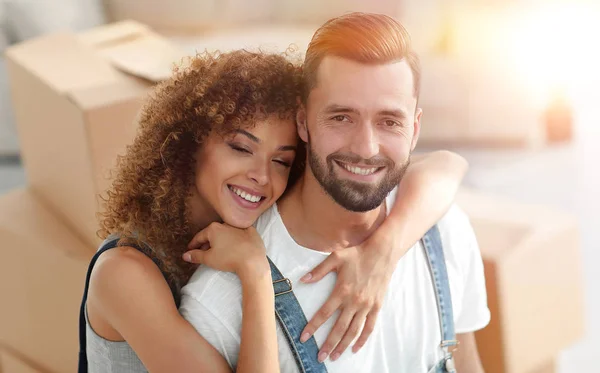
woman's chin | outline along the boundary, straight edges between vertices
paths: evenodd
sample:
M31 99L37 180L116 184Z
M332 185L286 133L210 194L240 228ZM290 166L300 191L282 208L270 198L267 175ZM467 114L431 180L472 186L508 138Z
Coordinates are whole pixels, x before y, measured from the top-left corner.
M223 216L223 222L228 225L241 229L245 229L248 228L254 224L258 217L253 214L250 217L250 213L248 216Z

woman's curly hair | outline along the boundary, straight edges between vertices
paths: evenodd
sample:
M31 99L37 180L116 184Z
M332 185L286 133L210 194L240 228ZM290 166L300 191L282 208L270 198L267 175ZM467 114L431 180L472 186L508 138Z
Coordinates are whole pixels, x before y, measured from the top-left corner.
M203 53L189 59L185 66L176 68L172 77L157 86L142 109L137 136L124 155L118 159L116 176L103 201L103 210L100 214L100 236L104 238L111 234L121 235L120 245L135 244L146 252L164 272L178 302L180 288L189 280L194 267L182 261L181 256L194 234L188 220L188 198L195 179L196 151L208 134L214 130L225 133L240 127L252 125L259 117L275 114L283 118L294 118L301 89L301 69L287 58L287 54L273 54L240 50L227 53Z

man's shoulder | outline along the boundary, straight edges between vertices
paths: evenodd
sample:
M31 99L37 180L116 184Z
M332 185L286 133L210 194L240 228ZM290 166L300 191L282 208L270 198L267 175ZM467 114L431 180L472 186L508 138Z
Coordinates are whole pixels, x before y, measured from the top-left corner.
M181 290L183 298L188 297L206 305L224 304L231 306L241 303L242 292L241 283L238 276L233 273L216 270L202 264L194 273L187 284Z
M274 204L260 215L254 224L254 226L258 232L258 233L262 235L266 233L274 222L278 219L279 215L276 204Z
M479 257L479 249L475 235L467 214L457 205L453 204L446 214L438 221L437 226L439 230L444 252L446 256L446 261L464 265L476 252Z
M437 224L439 230L442 235L450 236L459 235L464 232L472 230L470 222L468 217L466 213L457 205L453 204L440 220Z

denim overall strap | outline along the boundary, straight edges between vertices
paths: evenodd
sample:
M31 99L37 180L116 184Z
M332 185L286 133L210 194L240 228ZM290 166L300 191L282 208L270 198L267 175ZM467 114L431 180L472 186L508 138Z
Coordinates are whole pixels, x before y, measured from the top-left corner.
M440 233L437 226L433 226L425 235L422 239L422 243L425 251L434 287L438 310L438 313L442 339L440 346L444 353L444 358L429 372L441 372L456 373L452 356L452 352L449 351L449 347L456 346L458 342L455 335L452 303L448 276Z
M275 296L275 312L279 323L285 335L291 349L293 353L300 372L305 373L323 373L327 372L325 364L318 362L317 358L319 349L313 335L306 343L300 343L300 336L302 331L308 322L299 302L293 293L292 284L290 280L284 277L274 263L269 259Z
M92 258L88 268L82 300L80 308L79 323L79 348L78 369L78 373L88 373L88 366L86 348L86 328L85 309L87 298L90 279L93 268L96 262L102 253L117 246L119 238L112 235L103 242L100 248Z

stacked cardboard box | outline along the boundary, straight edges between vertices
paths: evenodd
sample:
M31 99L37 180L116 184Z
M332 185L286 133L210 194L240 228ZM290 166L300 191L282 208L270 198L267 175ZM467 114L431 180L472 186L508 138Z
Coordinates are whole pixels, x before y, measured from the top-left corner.
M477 237L484 261L489 305L492 315L491 324L476 334L479 350L487 373L523 373L552 371L557 354L583 336L584 330L581 260L579 249L578 223L572 216L543 206L524 205L507 199L464 190L458 195L458 203L469 216Z
M67 372L76 370L78 354L78 315L87 266L97 247L97 197L109 184L109 171L135 135L137 113L154 82L169 76L173 64L184 56L164 39L139 23L123 22L76 34L63 33L43 36L9 48L6 53L13 103L29 187L0 196L0 345L16 353L3 353L3 369L7 372L26 372L17 362L22 361L33 362L36 369L51 372Z
M74 235L59 218L28 190L17 190L0 197L0 297L2 305L0 321L0 343L17 351L25 357L52 372L74 371L76 367L78 336L78 312L84 284L87 266L92 252L89 247Z
M45 371L36 364L29 361L16 351L5 348L0 346L0 373L45 373Z
M123 22L98 28L79 34L54 34L41 37L9 48L6 53L15 115L28 182L33 192L52 208L93 250L98 242L96 235L97 227L98 195L109 186L110 173L118 154L122 154L135 135L135 117L154 82L169 76L174 62L180 61L183 55L168 42L139 23Z

